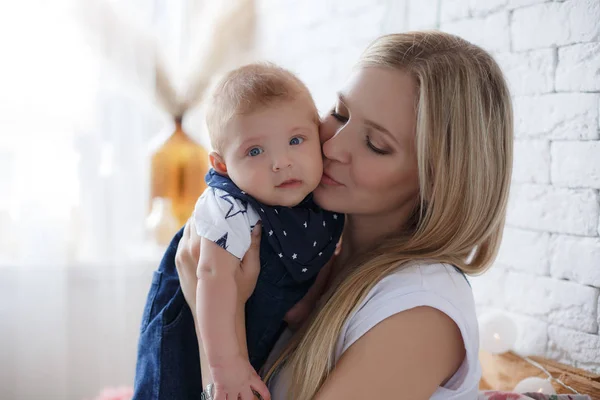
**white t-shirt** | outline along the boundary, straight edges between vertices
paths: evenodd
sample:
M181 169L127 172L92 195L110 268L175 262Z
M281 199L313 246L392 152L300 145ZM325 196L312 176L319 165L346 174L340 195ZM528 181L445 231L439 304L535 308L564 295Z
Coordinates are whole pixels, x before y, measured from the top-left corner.
M466 354L464 361L452 378L443 387L439 387L430 400L468 400L477 398L479 381L481 377L481 369L478 357L479 349L479 336L474 301L471 289L465 277L452 266L439 264L421 264L405 267L386 277L376 284L359 306L349 317L342 329L335 349L335 363L339 360L344 351L363 335L380 322L397 313L420 306L429 306L442 311L452 319L460 329L464 343ZM270 382L269 387L273 400L286 400L289 381L289 369L283 368ZM270 355L265 370L274 362L291 336L291 332L287 330L282 335ZM397 398L403 398L400 392Z
M214 242L239 259L243 258L251 243L251 232L260 217L257 211L248 203L234 197L225 191L211 187L207 187L196 203L193 217L198 235Z

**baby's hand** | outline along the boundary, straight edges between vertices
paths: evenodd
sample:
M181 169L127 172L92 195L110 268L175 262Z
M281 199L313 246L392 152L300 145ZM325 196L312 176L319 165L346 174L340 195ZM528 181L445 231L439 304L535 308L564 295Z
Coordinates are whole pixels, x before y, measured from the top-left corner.
M211 366L211 374L214 382L215 392L214 400L235 400L239 399L244 400L255 400L253 392L259 393L263 400L270 400L270 395L266 386L249 362L246 358L240 355L225 361L215 366Z

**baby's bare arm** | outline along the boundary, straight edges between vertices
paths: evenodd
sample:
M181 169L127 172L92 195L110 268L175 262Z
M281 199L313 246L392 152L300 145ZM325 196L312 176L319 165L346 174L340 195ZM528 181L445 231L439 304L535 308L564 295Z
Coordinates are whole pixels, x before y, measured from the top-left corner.
M236 321L238 312L238 299L235 275L239 267L240 262L237 258L210 240L202 238L200 257L197 272L196 310L198 317L197 327L203 342L203 346L207 361L212 366L220 364L226 360L242 355L247 357L247 352L240 345L240 330Z

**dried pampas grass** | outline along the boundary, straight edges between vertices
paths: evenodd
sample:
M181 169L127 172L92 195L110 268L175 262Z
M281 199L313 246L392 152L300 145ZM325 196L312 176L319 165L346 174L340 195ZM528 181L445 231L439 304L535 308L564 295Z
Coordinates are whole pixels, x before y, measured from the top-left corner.
M249 59L254 43L255 21L255 5L253 0L207 1L205 6L188 16L188 21L192 35L187 66L177 68L186 72L176 75L158 45L159 41L149 28L139 21L133 14L129 15L108 0L77 0L75 7L76 18L81 24L95 50L104 59L117 71L124 81L156 99L161 108L175 118L181 118L187 111L201 102L213 78L221 72L238 66ZM177 88L178 81L183 89Z

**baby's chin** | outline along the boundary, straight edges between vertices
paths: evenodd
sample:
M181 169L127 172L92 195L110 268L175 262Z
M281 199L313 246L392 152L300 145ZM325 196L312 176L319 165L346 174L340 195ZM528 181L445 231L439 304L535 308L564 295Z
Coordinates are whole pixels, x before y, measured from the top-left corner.
M264 199L262 200L257 198L260 202L268 206L294 207L301 203L311 192L303 190L296 193L289 193L279 194L275 196L271 199Z

